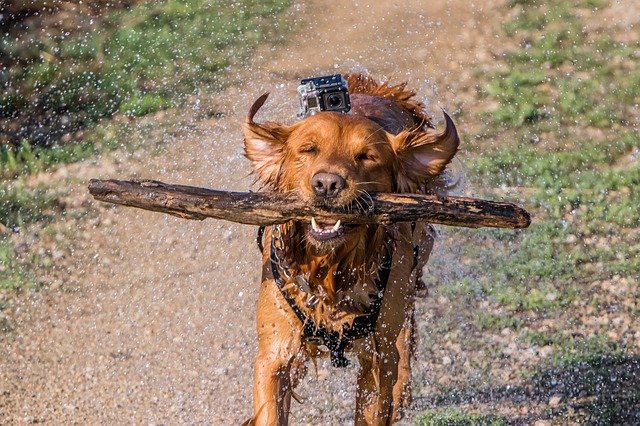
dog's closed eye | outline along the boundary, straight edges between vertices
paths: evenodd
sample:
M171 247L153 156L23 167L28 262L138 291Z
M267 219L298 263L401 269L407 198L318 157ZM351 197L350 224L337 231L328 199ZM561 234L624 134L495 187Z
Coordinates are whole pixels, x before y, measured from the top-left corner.
M311 144L303 145L298 151L299 153L304 154L316 154L320 151L319 150L318 146L315 143Z
M375 161L377 157L371 152L369 151L364 151L356 155L356 160L361 162L368 161Z

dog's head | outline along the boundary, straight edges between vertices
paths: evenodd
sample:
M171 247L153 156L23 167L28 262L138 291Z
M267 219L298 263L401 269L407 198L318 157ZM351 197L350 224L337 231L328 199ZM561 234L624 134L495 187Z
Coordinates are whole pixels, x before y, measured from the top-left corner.
M379 125L361 116L327 112L321 112L290 126L284 126L273 122L259 123L254 122L254 117L269 95L264 93L252 106L244 126L245 154L252 163L258 181L264 186L280 192L294 192L303 200L311 204L338 207L352 206L366 200L367 192L417 192L429 186L444 169L456 153L459 141L456 128L445 112L446 129L440 134L419 130L402 132L396 135L387 132ZM333 250L364 232L364 226L355 226L338 222L331 223L314 220L306 226L306 239L320 251Z

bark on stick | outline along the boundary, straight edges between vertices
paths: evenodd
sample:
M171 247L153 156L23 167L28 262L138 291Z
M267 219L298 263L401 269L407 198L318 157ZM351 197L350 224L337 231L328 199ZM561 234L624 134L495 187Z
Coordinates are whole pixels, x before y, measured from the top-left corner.
M311 217L338 220L350 224L409 222L417 221L438 224L476 228L481 227L509 228L514 229L529 227L531 217L525 210L513 204L465 197L442 197L427 195L378 193L372 194L371 199L360 200L363 209L354 204L353 208L348 210L311 206L292 196L276 193L235 192L221 191L189 186L173 185L151 180L100 180L92 179L89 184L89 190L96 200L170 214L181 218L202 220L209 217L254 225L271 225L293 220L310 221Z

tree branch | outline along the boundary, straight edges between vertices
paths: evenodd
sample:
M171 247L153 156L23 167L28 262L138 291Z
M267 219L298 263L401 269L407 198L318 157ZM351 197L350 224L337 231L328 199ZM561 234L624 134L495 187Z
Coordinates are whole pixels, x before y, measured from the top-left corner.
M437 224L468 227L525 228L530 225L530 216L525 210L513 204L463 197L440 197L427 195L378 193L367 199L359 200L368 210L356 209L331 209L309 205L292 196L278 193L230 192L187 186L166 184L158 181L146 180L125 181L92 179L89 184L89 191L97 200L165 213L183 218L201 220L208 217L255 225L270 225L295 220L310 221L312 216L318 220L325 219L341 220L351 224L408 222L421 221Z

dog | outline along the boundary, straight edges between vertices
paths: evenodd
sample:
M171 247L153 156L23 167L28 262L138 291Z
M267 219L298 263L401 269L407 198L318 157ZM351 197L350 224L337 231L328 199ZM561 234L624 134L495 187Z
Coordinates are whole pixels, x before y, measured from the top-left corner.
M287 425L292 396L297 399L294 389L306 372L306 360L330 354L332 365L340 367L350 364L344 351L353 351L359 362L355 410L355 425L388 425L400 419L411 400L411 359L414 352L414 301L421 282L421 272L428 259L434 240L434 229L427 223L398 223L391 225L356 225L319 217L308 222L296 221L267 227L258 239L263 251L262 279L257 305L258 352L254 367L253 416L245 425ZM251 162L257 182L265 189L294 194L310 205L339 209L366 207L370 194L375 192L441 194L446 192L445 169L458 150L459 138L453 120L444 112L444 131L436 132L423 104L415 99L415 93L402 84L379 83L365 74L345 75L351 96L352 113L320 112L289 126L271 122L256 123L254 117L270 95L265 92L251 107L243 128L245 155Z

